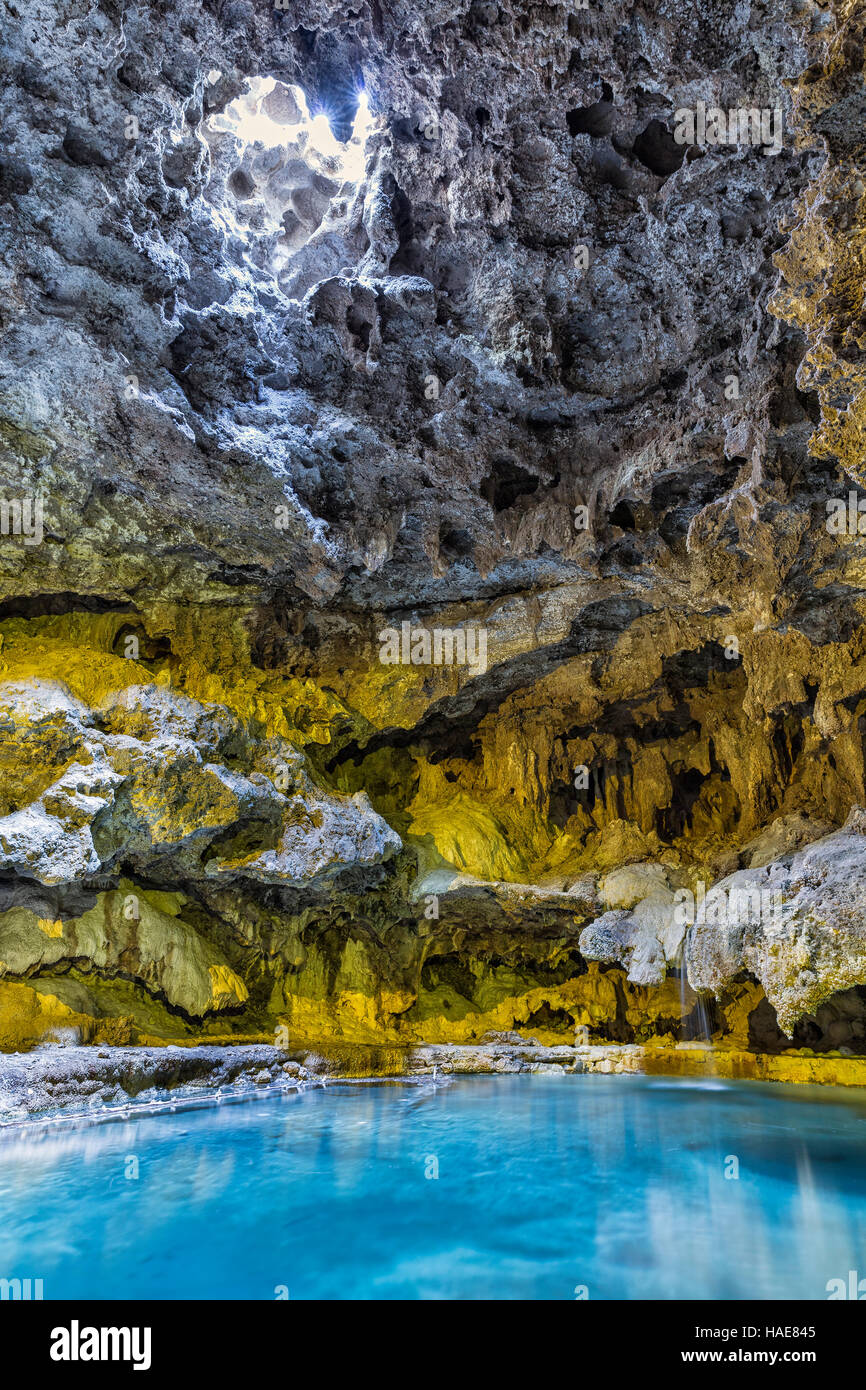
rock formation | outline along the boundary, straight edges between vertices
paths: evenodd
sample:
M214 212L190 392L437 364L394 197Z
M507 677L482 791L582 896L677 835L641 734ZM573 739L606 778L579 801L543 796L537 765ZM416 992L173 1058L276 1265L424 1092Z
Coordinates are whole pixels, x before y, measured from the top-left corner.
M866 600L860 488L866 489L866 91L860 0L708 0L703 6L490 3L486 0L276 0L7 1L2 60L7 97L0 171L0 478L0 1048L17 1049L54 1035L108 1043L239 1040L451 1045L509 1032L541 1042L634 1043L711 1034L719 1047L866 1051Z

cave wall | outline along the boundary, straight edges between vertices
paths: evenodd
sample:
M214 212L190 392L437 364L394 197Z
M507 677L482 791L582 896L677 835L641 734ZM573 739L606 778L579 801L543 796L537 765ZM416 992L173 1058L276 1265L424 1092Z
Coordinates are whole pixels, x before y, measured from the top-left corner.
M864 780L864 558L858 523L864 452L863 18L852 1L595 7L438 1L341 6L319 0L101 4L8 0L1 59L8 90L0 171L2 533L0 567L0 1047L65 1033L103 1042L292 1035L363 1042L469 1041L492 1031L626 1041L712 1034L721 1046L866 1050L860 841ZM688 936L671 915L675 894L764 871L791 907L791 934L774 954L750 921ZM781 112L782 148L676 143L677 111L697 105ZM456 664L382 660L389 632L484 636L484 659ZM364 168L352 176L309 143L296 91ZM236 113L262 110L286 129L278 148L239 139ZM373 120L362 151L352 129L362 89ZM844 527L827 525L833 499L844 500Z

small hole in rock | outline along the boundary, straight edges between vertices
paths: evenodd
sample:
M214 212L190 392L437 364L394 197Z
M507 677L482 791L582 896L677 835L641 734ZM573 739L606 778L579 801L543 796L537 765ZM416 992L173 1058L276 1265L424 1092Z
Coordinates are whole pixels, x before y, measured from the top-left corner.
M685 147L676 143L673 136L664 124L654 118L634 141L633 154L644 166L659 177L666 178L680 168L685 154Z

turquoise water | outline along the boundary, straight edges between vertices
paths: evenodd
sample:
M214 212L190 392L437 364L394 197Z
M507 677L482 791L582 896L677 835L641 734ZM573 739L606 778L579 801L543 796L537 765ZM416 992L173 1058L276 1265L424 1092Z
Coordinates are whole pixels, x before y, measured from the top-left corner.
M857 1269L866 1278L866 1102L855 1094L812 1088L630 1077L522 1076L463 1078L450 1084L333 1085L303 1093L35 1133L8 1132L0 1138L0 1277L43 1278L45 1297L309 1299L572 1299L585 1289L589 1298L827 1298L826 1282Z

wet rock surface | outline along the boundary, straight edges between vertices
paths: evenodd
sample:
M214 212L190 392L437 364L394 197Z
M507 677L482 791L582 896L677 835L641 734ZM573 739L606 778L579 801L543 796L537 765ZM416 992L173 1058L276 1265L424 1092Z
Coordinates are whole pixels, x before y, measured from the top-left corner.
M848 814L866 800L863 540L859 528L864 436L862 14L853 0L591 8L426 1L338 8L324 0L103 4L14 0L0 53L7 91L0 176L0 1048L28 1047L55 1034L112 1045L276 1034L368 1044L475 1043L492 1029L570 1045L576 1030L625 1047L702 1032L752 1048L866 1051L859 827ZM763 928L673 922L677 895L729 884L777 889L793 903L793 942L768 944ZM704 138L677 139L683 114L702 111ZM731 140L705 139L709 111L721 113Z
M211 1099L220 1091L230 1094L267 1084L294 1087L309 1074L277 1048L264 1046L169 1048L99 1048L53 1047L0 1058L0 1126L16 1124L27 1118L59 1114L82 1114L96 1117L107 1112L115 1112L134 1101L151 1102L207 1094Z
M841 830L822 837L781 860L744 868L720 879L701 897L660 887L628 908L605 912L582 930L579 945L584 958L621 964L634 984L662 983L671 967L687 971L689 985L697 991L719 996L745 972L759 982L783 1029L790 1034L801 1017L813 1014L832 997L860 985L866 968L863 898L866 887L866 840L860 828L864 811L858 807Z
M541 1046L535 1039L502 1033L490 1035L477 1045L427 1045L402 1051L376 1049L312 1052L251 1045L144 1048L46 1047L26 1054L0 1055L0 1130L13 1130L24 1124L109 1120L158 1111L292 1093L339 1082L363 1082L387 1079L445 1084L462 1076L521 1074L583 1076L642 1073L670 1077L697 1077L718 1086L728 1079L866 1086L866 1058L822 1057L805 1048L778 1056L686 1043L664 1047L623 1044Z

